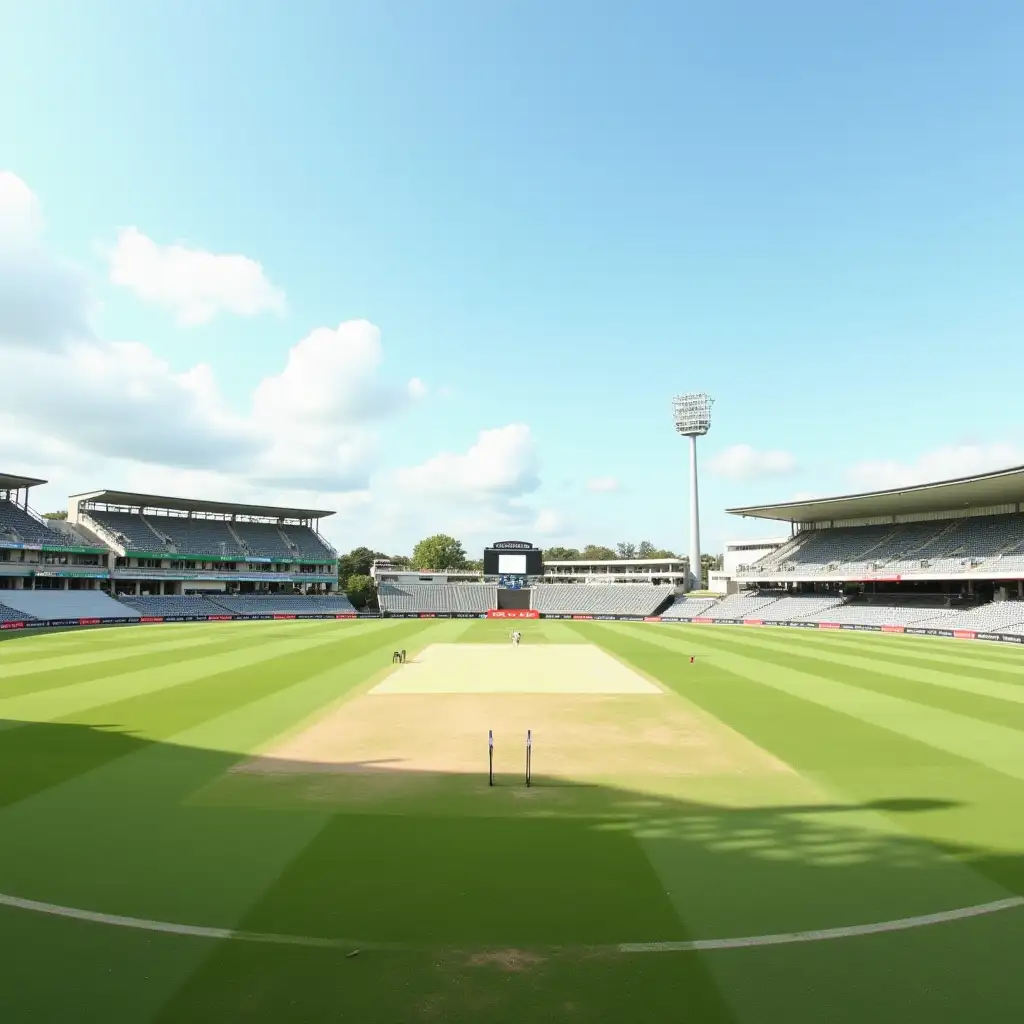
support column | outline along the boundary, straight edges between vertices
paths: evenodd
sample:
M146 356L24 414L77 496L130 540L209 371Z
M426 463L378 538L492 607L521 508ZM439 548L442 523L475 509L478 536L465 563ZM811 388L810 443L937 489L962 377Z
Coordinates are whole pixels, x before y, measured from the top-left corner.
M690 445L690 570L693 580L690 589L699 589L701 584L701 552L699 530L699 507L698 484L697 447L697 435L689 435Z

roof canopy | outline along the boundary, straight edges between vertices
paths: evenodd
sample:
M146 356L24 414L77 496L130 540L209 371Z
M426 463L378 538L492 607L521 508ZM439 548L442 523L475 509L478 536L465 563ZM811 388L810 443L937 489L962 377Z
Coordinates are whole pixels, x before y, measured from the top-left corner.
M805 523L979 508L1024 502L1024 465L984 474L873 492L776 504L727 509L731 514L761 518Z
M70 496L73 501L157 509L173 511L211 513L225 515L236 515L280 519L320 519L333 515L334 511L288 508L162 496L115 490L104 489Z
M0 473L0 490L17 490L29 488L47 483L46 480L10 474Z

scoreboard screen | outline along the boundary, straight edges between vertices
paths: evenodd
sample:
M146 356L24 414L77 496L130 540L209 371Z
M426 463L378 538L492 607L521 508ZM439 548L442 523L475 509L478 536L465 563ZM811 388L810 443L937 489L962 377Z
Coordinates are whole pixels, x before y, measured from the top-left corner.
M543 571L541 550L528 542L520 541L503 541L495 543L484 550L483 571L486 576L540 576Z
M514 574L527 575L527 558L525 554L510 554L500 553L498 556L498 574Z

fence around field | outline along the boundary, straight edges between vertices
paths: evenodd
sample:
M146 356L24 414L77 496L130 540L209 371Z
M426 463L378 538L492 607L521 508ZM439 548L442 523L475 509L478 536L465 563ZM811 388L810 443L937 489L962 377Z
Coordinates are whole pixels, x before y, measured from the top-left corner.
M545 619L579 621L615 621L714 626L769 627L787 627L803 629L868 632L939 637L1024 645L1024 635L956 629L926 628L909 626L760 619L714 619L699 616L691 620L634 615L545 613L535 611L494 610L486 613L456 612L414 612L392 613L382 617L379 612L329 613L217 614L213 615L151 616L116 618L46 619L0 622L0 636L51 629L92 628L103 626L123 626L181 622L313 620L392 619Z

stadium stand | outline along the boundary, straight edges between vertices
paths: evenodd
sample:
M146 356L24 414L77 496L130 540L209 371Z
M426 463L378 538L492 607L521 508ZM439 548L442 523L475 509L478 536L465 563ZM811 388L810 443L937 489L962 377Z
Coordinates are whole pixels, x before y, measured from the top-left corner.
M914 622L916 626L961 630L972 630L978 632L1021 632L1024 628L1024 601L1004 601L995 603L990 603L964 611L954 611L950 614L933 619L925 619Z
M288 524L282 531L286 539L295 545L296 553L302 558L329 560L337 557L336 553L309 527Z
M760 610L760 614L765 618L782 621L798 620L825 613L830 609L842 605L845 599L840 595L787 595Z
M8 499L0 499L0 536L17 543L58 545L62 543L62 538L33 516Z
M653 615L657 608L671 596L670 588L664 586L625 583L621 584L547 584L534 587L531 594L532 607L544 613L564 614Z
M895 605L877 605L861 603L854 603L832 608L816 615L804 617L804 621L813 621L845 624L910 626L923 624L927 620L929 624L938 628L949 628L945 624L950 618L963 613L957 610Z
M242 559L245 554L226 521L222 520L165 516L153 516L148 519L157 531L168 538L176 553L183 554L209 554L219 556L236 556Z
M0 603L0 622L13 622L34 620L36 616L20 610L12 608L7 605Z
M122 596L117 599L121 604L138 612L140 616L184 616L221 615L225 614L225 608L208 597L200 595L182 595L178 596Z
M37 619L100 619L139 618L139 613L97 590L64 591L60 590L19 590L4 592L3 599L5 604L20 612L26 612Z
M767 606L778 600L778 594L768 594L754 593L752 594L736 594L728 596L723 599L705 613L707 617L714 619L742 619L752 617L756 614L760 618Z
M250 522L238 522L234 524L234 531L250 554L256 557L278 559L290 561L295 557L295 553L279 527L272 523Z
M482 614L497 607L497 586L484 584L405 584L381 583L378 588L378 600L381 611L385 613L432 613L436 614L453 613L473 613Z
M244 615L261 614L287 614L320 613L351 614L356 611L344 595L327 596L283 595L256 595L233 596L218 595L213 599L220 608L234 614Z
M161 552L167 549L167 539L157 532L141 514L110 511L93 511L89 513L91 520L104 529L128 551Z
M843 578L860 573L875 572L909 575L922 572L956 574L972 570L1013 575L1024 571L1024 514L1014 513L932 521L804 530L793 541L747 568L748 573L760 576L791 574Z
M708 609L718 603L719 598L688 598L684 596L678 596L670 607L660 613L663 619L682 620L689 620L706 615Z

